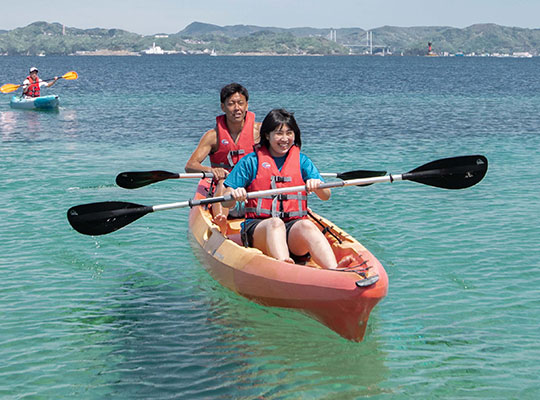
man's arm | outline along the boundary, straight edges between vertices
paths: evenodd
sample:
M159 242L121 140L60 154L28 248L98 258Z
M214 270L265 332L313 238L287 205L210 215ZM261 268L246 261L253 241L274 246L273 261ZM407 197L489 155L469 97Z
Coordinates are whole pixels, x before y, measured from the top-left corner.
M213 152L214 148L217 147L217 135L215 130L211 129L204 134L199 143L197 147L193 152L191 156L187 162L185 166L185 170L187 173L206 172L212 172L212 168L208 166L203 166L202 163L211 152Z
M254 127L254 143L257 144L260 142L260 131L261 123L259 122L255 122Z
M213 168L210 166L203 166L202 163L210 153L217 151L217 132L213 129L206 132L201 139L198 145L185 165L185 171L189 173L204 172L211 172L214 176L215 181L223 179L228 175L228 171L223 168Z
M43 82L45 85L45 86L50 87L54 85L59 78L57 77L55 77L53 81L49 82L44 81L40 81L40 86Z

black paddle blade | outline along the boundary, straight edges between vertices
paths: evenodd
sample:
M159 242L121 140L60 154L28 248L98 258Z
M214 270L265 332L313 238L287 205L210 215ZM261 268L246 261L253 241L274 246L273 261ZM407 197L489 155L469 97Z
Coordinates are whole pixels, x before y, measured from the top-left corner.
M380 171L360 170L356 170L354 171L350 171L337 174L337 178L344 180L367 178L380 176L384 176L386 173L386 171Z
M145 206L132 203L122 202L100 202L96 203L92 203L75 206L69 209L67 213L68 221L75 230L82 234L96 236L111 233L123 227L140 218L148 213L153 211L152 207Z
M402 175L403 180L409 180L428 185L448 189L461 189L470 187L481 181L487 172L488 165L488 161L486 157L481 155L472 155L470 156L464 156L442 159L430 162Z
M123 172L116 176L116 182L117 185L123 188L130 189L134 189L149 185L158 182L169 179L174 179L180 176L176 173L166 171L156 170L154 171L132 172Z
M337 174L337 178L344 180L367 178L382 176L386 175L386 171L380 171L360 170L353 170L355 171L350 171L342 173ZM360 184L359 186L368 186L372 184Z

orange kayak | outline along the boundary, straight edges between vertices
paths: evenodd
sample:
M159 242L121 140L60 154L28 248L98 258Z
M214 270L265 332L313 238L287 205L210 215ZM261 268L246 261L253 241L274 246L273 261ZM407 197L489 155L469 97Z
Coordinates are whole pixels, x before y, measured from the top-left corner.
M189 222L190 232L194 239L193 244L202 264L209 274L223 286L261 305L295 309L304 313L320 322L346 339L359 342L363 340L371 310L388 292L388 277L381 263L359 242L324 218L310 211L310 217L324 232L335 253L338 260L347 255L353 255L356 261L348 268L341 270L323 270L311 260L305 265L289 264L265 255L257 249L242 246L240 238L240 225L243 220L229 220L227 237L221 234L217 226L213 224L211 215L207 207L197 206L190 209ZM211 179L202 179L198 186L195 199L207 198Z

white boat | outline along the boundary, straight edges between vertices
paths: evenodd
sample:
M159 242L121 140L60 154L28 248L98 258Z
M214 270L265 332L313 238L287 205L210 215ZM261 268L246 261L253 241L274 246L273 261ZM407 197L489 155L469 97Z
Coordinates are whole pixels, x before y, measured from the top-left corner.
M154 42L151 48L147 49L142 51L142 53L149 55L161 55L165 54L164 50L159 46L156 46L155 42Z
M211 54L210 52L210 56L217 56L217 54L215 50L216 49L212 49Z

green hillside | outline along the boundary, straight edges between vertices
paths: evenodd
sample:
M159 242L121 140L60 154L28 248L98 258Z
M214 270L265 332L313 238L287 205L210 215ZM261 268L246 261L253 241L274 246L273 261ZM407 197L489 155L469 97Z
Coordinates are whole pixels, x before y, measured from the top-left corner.
M67 55L82 52L110 51L114 52L139 53L155 44L166 51L187 54L202 54L214 49L220 54L346 55L351 53L362 54L369 49L366 30L359 28L345 28L335 29L335 41L329 40L331 29L258 27L250 25L220 26L198 22L194 22L178 33L145 36L118 29L82 29L66 27L59 23L36 22L27 26L7 31L0 31L0 55ZM399 27L385 26L371 30L373 52L384 50L393 54L426 55L428 41L433 43L433 51L440 54L462 52L475 54L526 52L536 55L540 55L540 29L528 29L487 24L480 24L461 29L449 27Z

